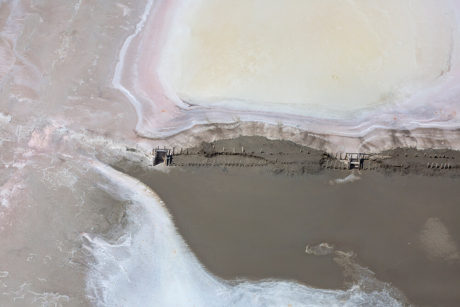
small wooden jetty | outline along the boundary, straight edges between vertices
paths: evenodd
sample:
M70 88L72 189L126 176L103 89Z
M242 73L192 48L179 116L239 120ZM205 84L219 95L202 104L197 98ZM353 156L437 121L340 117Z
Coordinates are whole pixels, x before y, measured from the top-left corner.
M345 155L345 159L343 159L347 162L348 168L349 169L362 169L364 164L364 160L369 160L370 154L358 153L346 153Z
M163 163L168 166L172 163L173 151L173 150L165 148L161 149L158 147L154 149L152 153L153 155L153 165L155 166L159 164Z

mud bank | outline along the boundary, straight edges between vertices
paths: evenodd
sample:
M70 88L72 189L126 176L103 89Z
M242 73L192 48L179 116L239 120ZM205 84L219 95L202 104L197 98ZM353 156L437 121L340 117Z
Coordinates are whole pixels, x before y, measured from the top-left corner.
M347 152L338 152L332 153L315 149L284 140L272 140L262 137L243 137L212 142L203 142L198 146L190 148L174 148L174 153L170 165L188 168L206 167L231 168L235 167L244 168L260 168L269 172L296 175L317 173L329 169L339 171L348 172ZM460 151L437 149L418 150L414 148L398 148L369 155L362 163L358 171L369 172L415 174L456 177L460 176Z

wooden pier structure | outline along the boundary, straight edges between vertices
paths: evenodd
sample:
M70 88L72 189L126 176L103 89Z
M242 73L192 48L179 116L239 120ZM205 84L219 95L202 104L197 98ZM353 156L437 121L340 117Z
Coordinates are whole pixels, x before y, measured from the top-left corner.
M364 160L369 160L370 156L370 154L360 153L347 153L346 152L344 161L345 160L347 161L348 167L349 170L354 169L362 169L364 164Z

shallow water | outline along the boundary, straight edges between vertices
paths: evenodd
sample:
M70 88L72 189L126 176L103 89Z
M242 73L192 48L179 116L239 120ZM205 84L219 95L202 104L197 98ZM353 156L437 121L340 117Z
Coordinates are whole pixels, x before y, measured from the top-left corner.
M96 168L111 184L106 190L131 203L127 211L127 226L128 234L115 241L105 240L97 236L88 238L89 248L94 256L95 261L89 274L88 284L92 299L100 306L113 306L121 303L127 306L137 306L138 304L176 306L277 306L281 305L330 306L342 305L353 306L369 303L376 306L399 306L405 303L404 295L390 285L376 280L371 272L355 264L347 253L337 252L337 261L343 263L344 267L356 275L352 283L344 289L333 290L313 288L293 281L285 281L276 277L259 281L250 281L242 279L231 282L215 277L203 267L176 231L173 222L160 198L139 181L102 164L96 164ZM214 233L214 229L206 229L210 233ZM185 206L191 202L181 203ZM163 179L159 176L158 182Z
M297 281L320 288L342 289L366 276L369 272L360 270L343 261L337 250L355 254L352 258L354 265L369 269L377 280L362 282L363 289L381 286L381 282L388 282L406 295L410 302L418 306L456 306L460 298L456 290L460 286L459 269L460 240L457 222L460 211L458 207L458 179L409 175L353 174L358 180L339 183L334 179L346 177L349 172L336 172L303 176L268 175L263 172L245 169L229 169L227 173L218 169L174 170L167 174L130 168L128 172L154 188L165 201L181 234L202 263L212 272L224 278L280 278ZM311 248L309 254L304 253L307 245ZM314 247L322 243L324 248Z

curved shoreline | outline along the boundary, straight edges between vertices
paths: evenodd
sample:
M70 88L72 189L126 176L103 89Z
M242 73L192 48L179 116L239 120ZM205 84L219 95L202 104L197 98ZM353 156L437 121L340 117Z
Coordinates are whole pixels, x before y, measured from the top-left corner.
M110 194L131 203L126 214L128 234L113 243L99 236L84 236L89 243L87 247L96 261L91 266L91 271L88 278L88 289L98 306L115 305L122 299L125 305L136 306L140 304L174 306L202 305L213 306L277 306L281 304L302 305L334 305L344 302L351 305L355 305L363 301L372 301L378 306L406 306L406 299L400 291L389 284L378 280L372 276L358 273L352 284L344 289L323 289L311 287L294 281L279 279L265 279L254 281L243 279L224 280L210 273L198 260L177 230L165 203L150 187L137 178L98 162L92 162L93 169L109 183L105 188Z
M140 181L155 191L165 203L180 234L200 262L212 273L225 280L244 279L254 280L280 278L284 280L297 280L309 286L331 289L345 289L342 279L346 282L350 276L342 276L340 268L331 262L336 255L313 255L304 253L306 243L310 248L320 242L326 242L340 250L353 251L357 256L355 264L364 266L374 273L377 280L387 282L406 295L410 303L431 305L442 302L446 305L455 305L456 292L447 289L454 289L458 279L453 268L458 266L458 261L450 263L440 261L439 257L451 256L448 252L438 255L435 262L426 257L432 252L418 236L424 234L424 223L438 217L455 238L456 221L453 212L457 212L456 199L458 178L449 178L450 170L429 169L433 174L417 175L413 167L395 172L390 170L390 174L370 171L353 172L354 176L349 176L349 171L324 170L314 175L290 176L287 172L277 175L258 168L230 167L226 168L210 167L173 167L167 171L124 160L113 164L116 169ZM415 151L399 150L400 158L385 160L390 165L405 159L411 163L423 159L424 155L414 158ZM296 145L281 141L287 151L298 149ZM454 159L449 155L449 161L458 161L459 156L457 151ZM221 158L231 160L231 154ZM189 155L190 159L195 159L198 155ZM443 160L439 155L432 160ZM367 288L364 282L361 289ZM278 151L276 146L271 150Z

